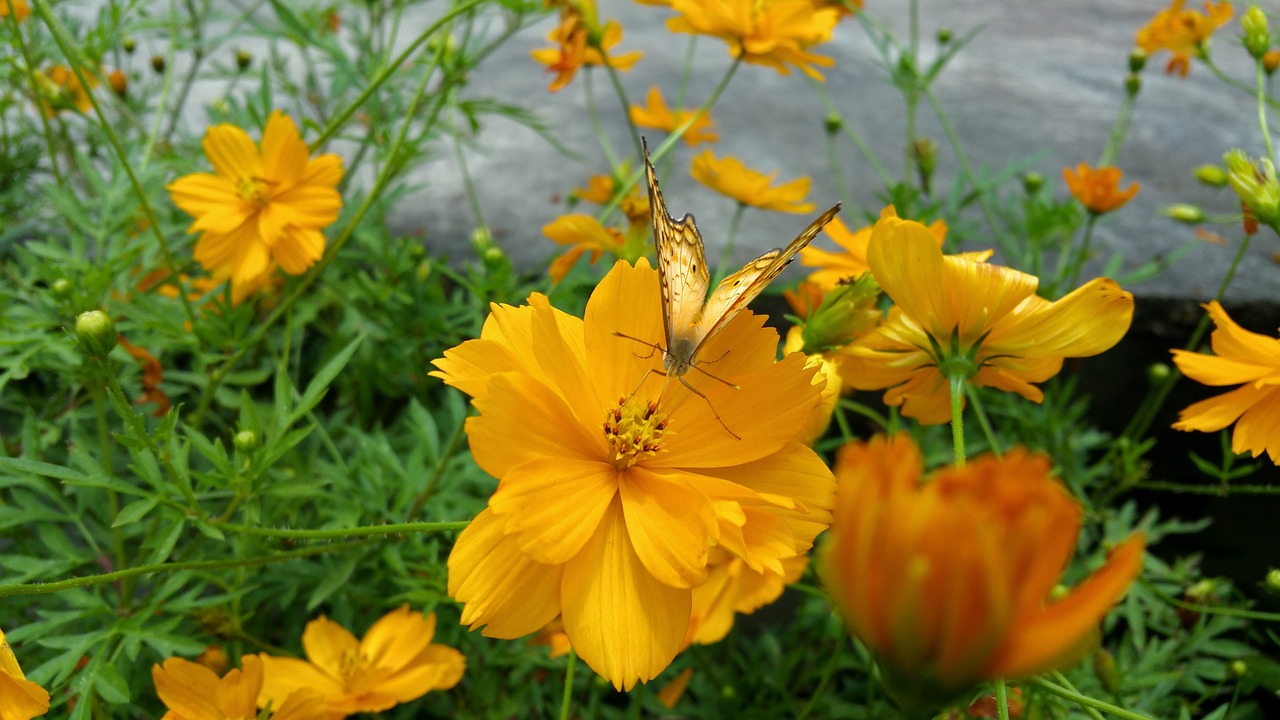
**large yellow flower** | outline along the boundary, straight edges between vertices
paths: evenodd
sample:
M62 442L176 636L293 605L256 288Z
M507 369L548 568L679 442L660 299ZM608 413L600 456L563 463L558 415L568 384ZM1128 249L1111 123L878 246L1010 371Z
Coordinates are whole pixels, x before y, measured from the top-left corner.
M831 252L810 245L801 250L799 255L802 266L819 268L808 276L807 280L825 291L830 290L843 281L851 279L868 272L867 249L873 226L868 225L852 233L840 217L835 217L823 228L826 235L840 247L842 251ZM948 226L944 220L939 219L930 224L929 229L937 239L939 247L945 242ZM897 217L896 210L893 205L888 205L881 212L881 217Z
M475 462L501 482L488 505L460 536L449 558L448 593L464 605L461 621L491 637L513 639L535 632L560 614L566 634L584 661L620 689L657 676L681 648L690 622L695 588L708 581L713 552L740 559L753 571L785 575L788 560L804 553L827 523L835 486L821 458L796 439L820 399L813 372L798 353L776 362L777 335L751 312L742 312L705 343L703 371L685 377L705 398L671 378L661 379L662 353L640 343L660 343L664 335L657 274L643 258L635 268L619 261L591 295L583 320L560 312L538 293L523 307L495 306L479 337L447 352L434 374L473 397L479 415L466 421Z
M354 713L377 712L420 697L433 690L447 690L460 682L467 660L457 649L434 643L435 614L424 616L405 605L378 619L360 641L340 625L324 617L308 622L301 639L308 660L261 655L267 676L257 701L260 707L281 702L299 689L312 689L323 698L325 711L313 719L338 720Z
M828 41L841 13L838 9L808 0L673 0L670 7L681 15L668 20L667 27L674 32L710 35L725 41L733 58L741 57L745 62L768 66L785 75L790 73L789 66L794 66L817 81L824 78L815 66L830 67L835 63L830 57L808 53L808 48Z
M1166 72L1170 74L1177 73L1184 78L1188 74L1191 58L1204 54L1207 41L1215 30L1230 21L1234 13L1230 2L1204 3L1205 12L1183 9L1185 0L1172 0L1170 6L1156 14L1148 23L1137 31L1135 38L1136 45L1149 55L1161 50L1169 50L1173 55L1166 67Z
M1102 214L1117 209L1125 204L1139 192L1140 184L1135 182L1122 191L1119 187L1123 174L1119 168L1109 166L1096 169L1084 163L1079 163L1075 169L1064 168L1063 176L1070 192L1084 207L1094 214Z
M0 629L0 720L28 720L45 714L49 710L50 696L38 683L27 680L10 646L6 640L4 632Z
M1280 340L1248 331L1236 324L1217 301L1204 305L1217 326L1210 339L1214 356L1179 350L1172 350L1175 363L1182 372L1193 380L1211 386L1242 385L1226 393L1194 404L1183 410L1173 427L1178 430L1216 432L1236 422L1231 446L1235 453L1251 452L1254 458L1266 452L1274 463L1280 466Z
M176 205L195 218L188 232L203 232L195 248L195 258L218 279L229 277L234 285L252 283L278 267L290 274L302 274L324 254L325 240L322 230L336 220L343 204L336 187L343 174L341 157L328 153L312 159L292 120L278 110L269 117L259 150L241 128L226 124L209 128L202 144L216 173L195 173L180 178L167 186Z
M153 666L152 673L157 694L168 709L162 720L256 720L258 716L257 699L263 684L263 664L257 656L249 655L242 658L242 669L231 669L222 679L205 665L174 657ZM316 720L322 716L324 708L320 695L309 689L302 689L273 706L272 720Z
M547 72L556 74L548 88L552 93L566 86L583 66L602 66L606 64L620 71L627 71L644 55L638 51L613 55L609 51L622 40L622 28L616 21L610 20L602 25L598 22L594 0L579 0L575 2L563 2L553 3L561 6L561 20L559 25L548 34L548 41L555 43L555 47L534 50L531 54L535 60L547 66Z
M716 158L712 150L708 149L693 158L691 169L691 176L700 183L743 204L769 210L793 213L806 213L814 210L815 204L803 201L809 191L811 182L806 175L776 186L770 186L778 173L766 174L749 169L738 159L730 156L720 159Z
M1058 373L1065 357L1084 357L1099 354L1114 345L1127 332L1132 318L1133 298L1112 280L1099 277L1053 303L1036 295L1037 277L963 256L944 256L934 235L920 223L885 216L874 226L867 257L874 279L895 304L886 322L845 349L841 372L850 386L865 390L888 389L884 401L926 425L950 420L950 390L946 368L965 369L969 383L1016 392L1038 403L1044 394L1032 384L1044 381Z
M1106 611L1119 600L1141 568L1145 540L1138 534L1117 546L1105 565L1060 599L1051 595L1076 547L1083 510L1051 475L1049 458L1016 450L1000 458L989 455L972 460L966 468L946 467L924 478L921 454L905 435L844 446L837 459L838 498L832 526L820 555L820 570L833 600L855 635L873 650L900 702L944 701L986 679L1024 677L1077 661Z
M673 111L667 104L657 86L651 86L644 106L632 105L629 111L632 122L638 126L672 132L693 117L698 110L681 109ZM715 142L720 138L713 128L714 124L709 112L703 114L688 127L682 137L685 142L691 146L706 142Z

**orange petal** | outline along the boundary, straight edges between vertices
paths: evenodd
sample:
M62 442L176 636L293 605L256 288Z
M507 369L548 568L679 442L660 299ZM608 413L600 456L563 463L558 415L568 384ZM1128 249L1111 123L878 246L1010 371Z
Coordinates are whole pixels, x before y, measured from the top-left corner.
M268 704L278 708L283 707L293 694L301 690L309 690L317 693L326 698L339 698L346 692L343 683L333 676L328 674L310 662L294 658L274 657L259 653L263 668L263 685L258 699L259 705L264 707Z
M1187 431L1215 432L1230 425L1262 398L1264 392L1252 386L1244 386L1223 394L1196 403L1182 410L1179 416L1179 420L1172 425L1174 429Z
M269 118L262 139L262 162L264 169L263 177L275 186L275 190L287 190L297 185L307 166L309 152L306 145L301 139L296 125L290 118L278 110L274 110Z
M1255 403L1242 414L1235 428L1232 445L1233 452L1242 453L1248 450L1255 458L1265 451L1276 464L1280 464L1280 388L1271 387L1260 393Z
M247 655L242 660L242 669L231 669L218 683L215 701L217 707L226 718L253 718L256 714L258 697L263 684L263 668L261 660L253 655Z
M657 474L640 467L634 467L618 475L618 487L627 532L637 556L650 574L662 583L679 588L692 588L706 579L707 551L714 541L717 530L716 517L710 500L685 482L682 477Z
M359 643L353 634L341 625L322 616L307 623L302 636L302 642L307 658L318 667L334 677L342 677L344 658L359 652Z
M1212 347L1217 355L1244 361L1252 360L1273 368L1280 367L1280 340L1248 331L1236 324L1227 314L1218 302L1214 301L1204 306L1217 326L1212 336Z
M546 564L562 564L577 554L592 535L619 490L619 472L606 462L559 457L545 457L515 465L503 475L501 484L489 501L489 509L504 520L503 532L517 537L522 551L532 559Z
M536 459L575 459L586 462L600 462L607 457L603 430L592 434L576 419L561 397L546 386L527 375L511 372L494 376L490 381L485 394L475 399L474 404L480 415L466 420L467 433L476 464L495 477L502 478L517 465ZM520 443L511 442L512 433L519 431Z
M203 666L178 657L174 657L152 667L152 674L157 694L168 709L186 720L223 720L223 715L214 707L213 700L217 693L219 678L213 671ZM5 694L6 702L9 696Z
M236 187L242 180L264 177L262 161L257 148L245 132L238 127L228 124L208 128L203 144L205 152L218 175Z

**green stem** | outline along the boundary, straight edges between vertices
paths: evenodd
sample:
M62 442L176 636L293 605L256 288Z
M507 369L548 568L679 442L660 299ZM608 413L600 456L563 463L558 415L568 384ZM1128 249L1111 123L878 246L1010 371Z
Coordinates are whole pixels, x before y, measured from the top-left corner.
M599 52L604 62L605 69L621 105L623 114L632 140L636 157L640 157L642 153L641 137L638 129L631 117L630 109L631 105L616 68L612 64L603 47L598 47Z
M1098 167L1105 167L1111 165L1120 150L1127 135L1136 105L1136 95L1126 91L1125 99L1109 134L1107 142L1098 160Z
M216 526L220 529L245 535L284 538L299 540L328 540L400 534L414 534L459 531L464 529L469 525L469 521L449 521L445 522L417 522L363 526L352 528L341 528L310 530L297 530L270 528L229 523L222 523Z
M1158 481L1144 481L1134 484L1136 488L1145 489L1167 491L1190 494L1211 495L1222 497L1233 495L1280 495L1280 485L1200 485Z
M113 477L112 449L104 399L101 392L94 392L94 403L96 412L101 456L100 460L105 474L109 477ZM120 510L118 493L113 489L108 489L107 496L109 520L112 524L112 543L116 569L124 569L128 564L123 542L122 528L115 525L114 521ZM131 588L126 584L121 584L121 608L127 610L130 604Z
M881 183L887 188L891 187L894 183L892 175L883 164L868 143L855 131L838 111L826 90L824 85L817 80L806 76L806 80L826 109L829 115L840 119L840 131L846 138L850 140L880 179Z
M1150 582L1139 578L1140 583L1163 601L1175 607L1205 615L1215 615L1273 622L1280 622L1280 613L1270 613L1226 606L1214 606L1202 605L1186 602L1163 592Z
M1252 96L1256 95L1256 88L1233 78L1225 74L1208 56L1200 58L1207 68L1218 78L1229 85L1245 92ZM1280 108L1280 102L1267 98L1266 103L1274 108Z
M1054 680L1067 689L1072 692L1078 692L1077 688L1070 682L1068 678L1059 671L1053 671L1051 674ZM1103 720L1101 714L1095 709L1091 707L1083 707L1082 709L1094 720Z
M433 494L445 470L465 435L465 420L460 420L445 449L436 467L424 488L416 497L408 516L410 520L419 514L428 498Z
M813 711L819 700L825 695L826 689L839 663L842 654L836 648L831 651L819 683L801 712L796 716L796 720L804 720Z
M953 440L954 463L957 468L964 468L966 461L966 457L963 422L963 403L966 381L964 374L954 373L949 376L950 394L952 417L951 421Z
M998 456L1004 453L998 440L976 387L966 383L965 391L974 414L977 418L986 440L991 451Z
M995 699L998 720L1009 720L1007 689L1004 679L998 679L994 681Z
M570 648L567 666L561 707L559 716L560 720L569 720L574 674L577 657L576 652L572 646Z
M1256 61L1256 87L1258 120L1267 153L1267 159L1274 161L1274 154L1271 136L1266 114L1267 100L1265 71L1260 57Z
M178 562L144 565L113 572L86 576L45 583L25 583L0 586L0 598L19 596L48 594L141 576L190 570L199 571L261 566L355 548L371 543L369 538L346 543L327 544L246 559Z
M979 183L977 176L964 150L960 139L943 108L930 88L925 87L923 91L924 96L929 102L945 133L966 178L975 190L980 207L994 237L999 237L1000 233L995 213L987 196L988 192L987 188Z
M836 134L831 132L826 133L828 157L833 179L836 185L838 195L842 202L845 206L852 207L853 203L843 176L838 155L838 149L836 143Z
M1055 287L1056 294L1062 294L1069 293L1075 287L1087 258L1095 228L1099 215L1090 211L1083 232L1083 238L1078 248L1073 251L1069 248L1064 248L1062 258L1070 257L1063 268L1061 262L1058 274L1061 279L1063 272L1066 273L1065 282Z
M591 70L589 66L583 73L584 99L586 112L590 124L608 164L611 168L618 167L620 163L618 156L612 145L602 121L596 104Z
M6 18L13 37L13 43L19 47L23 56L28 81L32 95L32 100L37 106L37 114L41 121L44 138L46 142L52 173L59 189L66 190L65 181L61 173L57 160L57 151L52 128L46 115L41 108L41 97L39 85L35 73L34 59L21 32L16 13L9 13Z
M1065 688L1042 678L1035 677L1026 681L1045 691L1062 698L1076 703L1082 707L1095 709L1128 720L1152 720L1152 718Z

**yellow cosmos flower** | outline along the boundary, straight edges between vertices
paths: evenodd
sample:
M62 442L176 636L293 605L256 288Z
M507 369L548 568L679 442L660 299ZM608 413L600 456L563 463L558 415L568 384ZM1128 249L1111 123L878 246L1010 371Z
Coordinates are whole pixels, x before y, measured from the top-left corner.
M950 420L950 392L946 368L965 369L969 383L1015 392L1037 403L1044 395L1033 383L1043 382L1059 371L1065 357L1084 357L1099 354L1114 345L1126 333L1132 319L1133 298L1112 280L1099 277L1053 303L1036 295L1038 277L961 256L944 256L934 235L920 223L888 217L878 220L869 243L868 260L874 279L895 304L884 323L846 348L841 370L848 384L862 390L888 389L883 402L928 425Z
M549 87L550 92L556 92L566 86L583 66L602 66L606 64L620 71L628 71L644 54L638 51L613 55L609 52L622 40L622 28L617 22L610 20L602 26L598 23L594 1L583 0L578 2L555 3L561 5L561 22L546 38L557 46L534 50L531 54L535 60L547 66L547 72L556 74Z
M822 402L817 406L807 422L800 438L807 444L811 444L823 435L830 423L831 418L844 386L839 366L840 360L838 354L816 353L807 353L807 365L817 368L824 383L821 393ZM804 345L804 326L794 326L789 329L783 347L783 353L802 352Z
M604 205L610 202L616 193L619 184L618 177L627 177L631 171L629 162L623 162L617 167L616 175L594 175L589 178L587 186L583 188L576 188L569 194L576 199L600 205ZM637 184L620 201L618 206L628 221L628 236L634 230L641 229L646 238L651 235L651 224L647 194Z
M0 0L0 18L8 17L12 14L20 24L30 15L30 8L25 0Z
M168 710L161 720L256 720L258 716L257 700L263 684L263 664L257 656L250 655L242 658L242 669L231 669L222 679L205 665L175 657L153 666L152 673L157 694ZM324 707L320 696L312 690L300 690L273 706L272 720L315 720L323 716Z
M725 41L733 58L741 57L745 62L770 67L782 74L789 74L792 65L814 79L824 80L815 66L832 67L835 61L828 57L807 52L809 47L828 41L840 15L840 10L807 0L672 0L671 7L680 15L669 20L666 27L674 32L710 35Z
M260 707L280 702L299 689L310 688L324 699L325 711L314 719L339 720L353 713L378 712L418 698L433 690L448 690L459 682L465 670L466 658L456 649L432 643L435 627L435 613L425 617L405 605L380 618L360 641L340 625L324 617L309 622L303 632L302 643L308 660L261 655L267 676L257 701Z
M815 208L814 203L802 202L810 189L811 180L806 175L771 188L777 173L765 174L749 169L739 160L731 156L718 160L709 148L693 158L691 170L692 177L702 184L743 204L769 210L792 213L809 213Z
M1280 340L1248 331L1236 324L1216 300L1204 306L1217 326L1211 337L1213 356L1182 350L1172 350L1173 358L1180 371L1193 380L1211 386L1242 385L1226 393L1194 404L1182 411L1173 428L1186 431L1217 432L1236 422L1231 448L1237 454L1249 451L1255 459L1265 451L1273 462L1280 466Z
M187 232L202 232L194 252L196 260L218 279L230 278L233 285L259 282L277 266L289 274L302 274L324 254L325 240L322 230L336 220L343 204L336 188L343 174L341 157L328 153L312 159L291 118L276 110L269 118L259 149L242 129L226 124L209 128L202 144L215 172L188 174L167 186L176 205L195 219Z
M902 703L942 703L985 679L1026 677L1078 661L1103 616L1122 596L1141 568L1145 540L1138 534L1117 546L1105 564L1063 598L1050 598L1075 549L1082 516L1081 507L1051 475L1049 458L1016 449L1001 458L988 455L973 459L965 468L945 467L924 478L922 455L905 435L844 446L837 457L838 497L834 520L819 558L820 572L836 606L855 635L875 653L890 686Z
M5 638L4 632L0 629L0 702L0 720L26 720L43 715L49 710L50 696L40 685L28 680L19 665L11 647Z
M84 86L74 71L63 65L54 65L43 71L36 74L40 96L39 101L43 113L48 117L53 117L60 111L73 109L81 113L89 113L92 109L92 102L88 94L101 82L92 72L85 71L85 77L89 87ZM22 16L19 10L18 17Z
M590 253L589 262L594 265L605 252L621 257L625 242L622 233L616 229L603 226L594 216L583 214L572 214L559 217L542 228L543 234L558 244L569 246L569 250L554 259L549 268L549 275L553 282L560 282L584 253Z
M830 252L810 245L802 249L799 256L803 266L820 268L808 276L807 281L815 284L826 292L841 282L869 272L867 261L867 247L871 237L873 226L868 225L852 233L840 218L836 217L823 230L844 252ZM945 241L948 228L944 220L939 219L930 224L929 230L937 239L940 247ZM881 217L897 217L894 205L888 205L881 212Z
M1148 55L1166 49L1173 54L1165 69L1168 74L1176 73L1183 77L1187 77L1192 57L1199 57L1204 54L1208 40L1214 31L1231 20L1235 11L1228 1L1213 3L1206 0L1204 13L1183 8L1185 0L1172 0L1170 6L1156 14L1148 23L1136 32L1135 44Z
M471 449L477 464L501 482L486 507L460 535L449 557L448 594L463 605L462 622L490 637L514 639L537 631L558 615L575 650L590 667L621 689L653 678L667 666L683 644L690 622L695 589L709 580L713 551L718 547L754 571L785 575L787 560L805 553L827 523L834 490L829 469L797 436L821 398L800 354L776 361L777 336L760 317L744 310L704 343L702 368L719 380L694 373L687 378L706 398L654 374L662 369L662 354L618 333L655 345L664 338L657 273L642 258L635 267L619 261L593 292L582 320L553 309L544 295L533 294L525 307L495 306L479 337L447 352L432 374L471 396L479 414L466 422ZM732 434L715 418L731 418Z
M1119 187L1123 172L1118 168L1110 166L1096 169L1084 163L1080 163L1074 170L1067 168L1062 169L1064 180L1073 197L1092 213L1101 214L1117 209L1125 204L1137 194L1141 185L1135 182L1122 191Z
M769 570L758 571L751 568L741 558L732 556L721 548L713 548L707 580L693 590L691 616L685 644L713 644L723 639L731 629L737 614L749 614L777 600L787 586L799 580L808 562L807 555L797 555L783 560L781 572Z
M629 111L632 122L641 127L658 129L669 133L674 131L696 114L697 110L684 109L673 111L666 103L659 89L655 86L651 86L644 106L632 105ZM689 126L682 137L685 142L691 146L706 142L715 142L720 138L713 129L714 123L709 112L703 114Z

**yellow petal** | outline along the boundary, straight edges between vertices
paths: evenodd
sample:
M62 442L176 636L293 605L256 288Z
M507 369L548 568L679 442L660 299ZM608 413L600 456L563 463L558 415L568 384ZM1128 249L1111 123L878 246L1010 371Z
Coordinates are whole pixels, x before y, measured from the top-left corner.
M270 253L259 236L256 224L249 221L228 235L205 232L197 243L194 252L195 257L207 271L216 276L228 276L237 284L249 284L271 269Z
M263 667L260 659L253 655L246 655L242 660L242 669L231 669L218 683L216 694L216 706L226 718L252 718L256 715L257 699L263 684Z
M340 697L346 692L342 682L310 662L294 658L274 657L259 653L263 668L263 684L258 699L259 706L264 707L270 704L274 707L281 708L288 702L292 695L301 690L314 692L327 699Z
M613 504L594 536L581 553L565 566L562 588L564 628L575 649L586 664L620 690L630 690L637 681L647 681L657 676L672 660L682 644L690 619L691 595L689 590L669 587L654 578L643 565L631 544L619 500Z
M1257 457L1265 451L1276 464L1280 465L1280 388L1271 387L1260 393L1256 402L1241 415L1234 432L1232 446L1233 452L1240 453L1250 451L1253 457Z
M411 701L433 690L447 690L458 683L465 671L466 660L462 653L451 647L435 644L430 646L412 660L411 664L380 680L377 684L375 692L391 700L393 704Z
M1246 360L1251 359L1274 368L1280 367L1280 340L1248 331L1241 327L1232 320L1218 302L1214 301L1204 306L1217 326L1212 336L1212 346L1216 355Z
M285 207L288 211L288 222L301 228L323 229L338 219L342 205L340 194L332 188L315 185L299 185L274 196L271 201L271 205Z
M546 564L562 564L578 553L593 533L619 489L619 473L609 463L560 457L548 457L521 463L506 472L498 489L490 499L489 509L504 520L504 533L517 536L521 550L532 559Z
M294 225L290 225L283 228L282 234L278 236L271 252L272 257L286 273L296 275L304 273L323 256L325 245L325 237L319 230L302 228Z
M713 543L718 529L711 501L678 476L661 475L636 466L618 475L618 486L626 529L633 549L648 572L664 584L679 588L692 588L706 579L707 550Z
M326 716L326 703L323 695L314 689L303 688L291 692L282 703L275 707L271 720L315 720Z
M585 310L583 324L583 339L588 370L602 398L614 399L628 396L635 391L647 371L662 368L661 352L652 346L665 344L662 320L657 271L649 267L647 259L641 258L634 267L622 260L617 261L592 293ZM661 378L656 376L645 381L656 387L661 384ZM636 339L620 337L615 333L621 333Z
M273 191L287 190L298 184L307 166L309 152L306 145L301 139L297 128L293 121L279 110L274 110L269 118L262 139L262 163L264 168L263 177L273 184Z
M592 434L575 418L561 397L541 383L524 374L514 372L497 375L490 380L485 393L473 402L480 414L467 420L467 433L476 463L494 477L503 477L514 467L528 461L547 458L558 459L575 459L586 462L599 462L606 457L603 430ZM512 434L517 431L521 434L519 443L511 442Z
M300 180L300 184L327 187L336 187L343 177L342 157L332 154L324 154L311 159L307 164L305 172Z
M262 161L257 148L245 132L235 125L223 124L208 129L203 144L205 152L218 175L237 188L240 181L264 177Z
M502 520L486 509L473 519L459 536L448 558L448 590L450 597L464 605L461 623L474 629L484 625L484 636L512 639L536 632L560 614L561 566L551 566L533 561L520 551L515 538L502 533Z
M157 695L169 710L186 720L224 720L224 716L215 708L213 702L218 690L219 679L213 671L199 664L175 657L153 666L152 673Z
M359 642L352 633L342 626L324 616L307 623L302 636L302 643L308 660L322 670L335 677L342 677L344 657L357 653L359 649Z
M409 605L405 605L386 614L371 626L359 643L360 652L372 666L392 671L406 667L430 645L434 633L435 623L435 614L425 618L420 612L409 609Z
M1215 432L1229 426L1262 398L1264 392L1251 386L1244 386L1223 394L1196 403L1180 411L1179 420L1171 426L1176 430L1191 431Z
M1008 321L997 325L983 344L983 355L989 355L1087 357L1103 352L1120 340L1129 329L1133 312L1133 297L1108 278L1096 278L1055 302L1050 302L1038 297L1030 297Z
M167 187L175 204L184 211L197 219L189 231L206 230L224 233L232 231L252 216L253 207L238 196L234 185L221 176L197 172L177 179Z
M49 710L50 696L41 686L18 675L11 675L6 672L0 672L0 697L3 701L0 705L0 720L26 720L43 715Z
M1276 373L1279 366L1269 366L1252 358L1238 359L1226 356L1208 355L1176 349L1171 351L1175 364L1181 372L1194 381L1212 386L1238 385L1244 383L1251 383Z

